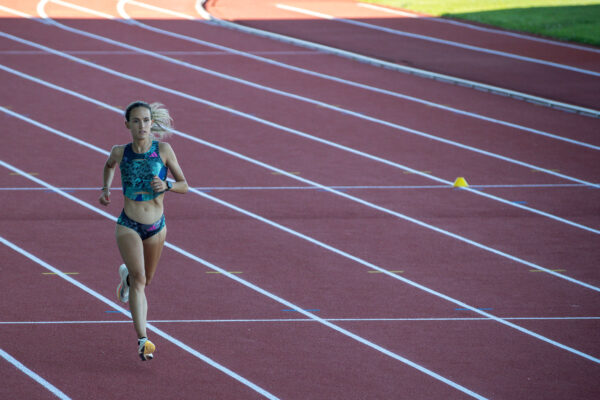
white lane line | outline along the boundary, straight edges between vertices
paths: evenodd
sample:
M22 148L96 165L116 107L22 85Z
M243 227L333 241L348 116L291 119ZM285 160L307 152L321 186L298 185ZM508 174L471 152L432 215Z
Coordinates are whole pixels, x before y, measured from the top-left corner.
M180 323L184 324L193 323L257 323L308 322L319 322L312 319L304 318L263 318L261 319L185 319L163 320L148 320L147 322L154 324L169 323ZM423 317L421 318L323 318L324 320L332 322L415 322L448 321L446 322L462 321L466 322L473 321L494 321L490 318L446 317ZM0 325L49 325L56 324L60 325L65 324L110 324L131 323L130 320L82 320L78 321L0 321ZM579 321L600 320L600 317L504 317L505 320L542 321Z
M352 339L415 369L474 398L484 400L484 397L418 364L368 340L319 317L286 300L232 274L214 264L202 259L183 249L169 242L165 242L165 246L188 258L219 272L224 275L261 294L322 324ZM29 258L86 291L117 310L126 312L126 310L80 283L53 267L0 236L0 242ZM191 352L207 362L221 370L265 396L272 399L277 398L251 382L220 365L168 335L149 323L147 328L183 348L182 345ZM66 193L42 180L34 177L0 159L0 165L21 175L88 209L116 221L116 218L92 205Z
M21 11L6 7L7 6L0 5L0 10L10 13L14 14L23 18L32 19L34 19L34 17Z
M589 359L591 356L557 342L477 308L401 276L362 259L279 224L210 195L199 191L190 190L191 192L243 214L277 228L299 238L303 239L318 246L369 268L380 272L425 292L469 310L550 344ZM212 269L220 272L228 277L285 305L289 306L284 300L220 268L201 259L190 253L166 242L166 246ZM95 207L91 206L75 197L61 191L55 187L14 167L10 166L6 168L12 169L16 172L25 174L24 177L41 185L96 212L104 212ZM317 316L294 305L292 308L308 317L321 321ZM568 280L574 280L565 276L562 276L551 270L536 266L536 268L561 277ZM35 125L42 128L47 125L34 121ZM25 121L31 119L15 114ZM57 131L49 127L49 131ZM109 216L113 221L116 217ZM1 159L0 164L6 164ZM600 291L598 287L595 291ZM4 108L2 111L7 112Z
M195 18L187 14L182 13L167 9L148 4L144 4L145 8L149 9L170 15L176 16L183 19L190 20L195 20ZM124 10L124 4L121 2L116 6L120 9ZM141 4L136 1L130 1L126 3L137 5ZM49 1L56 2L55 0L51 0Z
M317 50L330 54L382 68L454 85L461 86L502 96L539 105L561 111L573 113L600 119L600 111L533 95L508 89L443 74L433 72L422 69L410 67L348 51L267 31L249 27L233 22L221 19L210 14L202 8L206 0L196 0L196 11L211 23L230 29L295 45L301 47Z
M466 238L406 216L408 221L459 240L476 247L524 265L546 272L559 278L599 292L600 288L561 274L557 272L492 248ZM362 203L367 203L362 200L309 180L300 177L246 156L179 131L173 130L174 134L246 161L263 168L279 173L293 179L298 180L307 184L350 199ZM191 190L195 193L230 208L309 241L341 255L347 256L356 261L360 259L342 252L332 247L264 218L202 192ZM122 115L122 110L86 96L32 77L33 80L46 86L74 96L80 99ZM0 110L15 117L65 138L69 139L72 136L45 125L0 106ZM378 267L374 269L381 270L393 278L402 280L401 276L388 272ZM387 210L378 206L373 205L375 209ZM365 262L364 265L371 267L373 265ZM99 149L104 154L108 154L105 150ZM76 143L81 139L73 138Z
M596 77L600 77L600 72L585 69L572 66L549 61L537 59L506 52L495 50L437 38L419 34L411 33L358 21L335 17L327 14L319 13L297 7L289 6L277 3L276 7L282 9L293 12L314 16L320 18L380 31L400 36L413 38L436 43L483 53L514 59L525 62L533 63L556 68L566 70Z
M563 42L556 40L546 39L519 33L492 28L478 26L467 22L463 22L455 20L438 17L426 16L404 11L387 8L368 3L355 3L359 7L368 8L389 13L411 18L418 18L430 21L455 25L474 30L486 32L501 35L514 37L525 40L539 42L556 46L563 47L589 52L600 53L600 49L597 49L576 44Z
M55 267L47 263L36 256L13 243L0 236L0 242L11 249L50 271L102 302L106 304L113 309L118 311L131 319L131 315L127 310L85 285L67 275ZM151 324L147 323L147 329L200 359L206 363L252 389L267 398L277 400L275 396L234 372L202 354L175 338ZM34 180L37 183L47 187L49 189L111 220L116 222L117 218L66 193L61 191L42 181ZM0 164L6 168L16 171L21 171L11 165L0 160ZM31 180L33 176L24 176Z
M102 71L147 86L196 102L207 105L256 122L321 143L379 162L422 176L435 181L451 185L454 183L385 159L344 146L334 142L310 135L300 131L262 119L250 114L235 110L207 100L159 85L146 80L122 73L47 47L0 31L0 36L41 49L76 62ZM518 204L500 197L466 187L463 190L507 205L525 210L596 234L600 234L600 230L595 229L522 204ZM524 166L554 175L568 178L569 180L595 187L600 187L592 183L564 175L554 171L543 169L529 164L518 162ZM16 70L0 65L0 69L10 72ZM305 182L310 182L299 177L293 178ZM340 191L331 191L336 194L341 195ZM63 25L62 29L72 29ZM278 169L276 172L282 173ZM290 174L285 173L288 177ZM268 165L263 163L260 165Z
M461 110L409 96L387 91L377 91L383 94L391 95L408 101L415 102L447 111L457 114L512 128L521 130L538 135L597 150L600 150L600 146L598 146L564 137L539 130L500 120ZM154 27L131 19L127 13L120 7L119 11L123 18L132 24L153 32L183 40L202 45L209 46L214 45L199 39ZM340 112L345 112L349 111L336 106L320 103L315 103L314 99L310 99L297 95L293 95L295 99L302 101L314 103L320 106ZM295 71L342 83L349 85L348 81L334 79L330 76L320 74L305 70L300 71L295 68L290 68ZM239 54L239 51L231 49L225 50L221 48L223 51L227 51L247 57L247 54ZM287 64L275 62L274 64L280 67L288 68ZM127 0L120 0L119 6L131 2ZM352 81L352 86L363 88L364 85L357 84ZM288 95L288 93L281 91L275 92L280 95ZM145 3L140 3L136 1L134 3L143 7ZM260 89L264 90L265 86L259 85ZM263 58L257 61L265 62ZM372 87L368 87L368 90L372 90ZM355 112L351 115L357 116ZM64 4L70 3L60 2Z
M434 17L420 15L415 13L399 10L387 8L368 3L355 3L359 7L367 8L379 11L385 12L390 14L399 15L403 17L417 19L422 18L428 20L434 19Z
M0 356L10 363L20 371L28 376L34 380L57 397L62 400L70 400L70 398L60 390L36 373L27 367L19 361L13 357L1 348L0 349Z

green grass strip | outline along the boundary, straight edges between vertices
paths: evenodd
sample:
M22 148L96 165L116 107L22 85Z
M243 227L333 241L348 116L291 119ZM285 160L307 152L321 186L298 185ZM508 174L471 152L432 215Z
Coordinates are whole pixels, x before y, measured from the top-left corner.
M511 30L530 33L562 40L600 46L600 0L444 0L362 0L360 1L424 13L429 15L447 17L477 22Z

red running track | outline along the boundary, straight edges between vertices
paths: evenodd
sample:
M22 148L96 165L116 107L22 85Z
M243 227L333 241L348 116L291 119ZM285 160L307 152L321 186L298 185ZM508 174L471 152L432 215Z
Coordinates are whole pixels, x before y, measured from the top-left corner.
M125 53L120 48L33 21L3 20L3 31L74 55L125 73L362 151L354 154L184 98L115 76L5 38L1 42L4 65L36 79L32 81L3 70L3 95L13 115L2 113L6 132L1 160L53 185L74 189L72 195L90 204L98 204L94 187L105 155L30 124L34 120L103 149L127 140L118 114L42 84L42 80L121 108L134 97L162 100L172 110L179 130L292 173L289 177L175 135L171 140L191 185L204 187L214 199L196 195L170 196L167 203L168 241L263 289L261 294L173 250L166 248L157 277L149 289L150 317L158 328L281 399L325 398L470 398L467 394L392 357L397 354L485 398L595 398L598 393L598 294L576 282L597 286L598 234L461 190L439 187L431 179L364 157L370 153L446 180L465 174L471 184L507 184L511 187L482 189L510 201L518 201L576 223L598 229L598 190L583 186L566 186L567 180L318 107L217 78L145 56ZM257 398L265 397L156 334L157 360L140 365L133 352L131 324L105 304L19 254L3 245L1 348L72 398L136 397L169 398L175 389L181 398ZM222 72L465 143L591 182L599 181L596 150L533 135L311 77L175 40L116 22L73 19L64 24L155 51L185 51L175 57ZM21 190L40 186L4 168L0 181L5 201L0 227L2 237L59 269L106 298L113 300L118 256L112 235L114 223L66 198L45 191ZM378 69L329 56L299 52L293 47L194 22L152 20L147 23L337 75L433 99L447 98L469 111L489 111L504 119L591 143L598 121ZM348 186L346 193L545 268L562 270L568 281L348 199L307 187L293 176L324 184ZM0 369L7 378L6 397L53 398L52 394L3 360ZM273 294L313 313L392 353L387 355L317 321L310 321L264 294ZM484 311L528 330L527 334L492 319L478 320ZM432 294L432 289L481 310L479 314ZM531 332L586 354L592 360L532 336ZM66 9L53 3L46 8L51 16L63 16ZM364 264L400 272L387 275L373 272ZM233 205L264 217L262 221L232 209ZM116 204L105 210L115 216L120 210ZM128 5L131 16L144 10ZM429 292L410 285L411 281L425 286ZM559 185L533 188L521 184ZM103 2L104 12L118 14ZM573 133L572 122L583 128Z
M249 2L241 0L207 0L206 9L216 17L237 22L243 25L341 49L410 67L422 69L576 105L597 109L600 86L600 49L589 46L567 47L558 42L543 42L505 35L492 31L473 30L473 25L449 24L428 16L409 17L403 14L394 14L394 9L389 7L367 8L364 3L353 0L264 0ZM353 25L343 20L362 24Z

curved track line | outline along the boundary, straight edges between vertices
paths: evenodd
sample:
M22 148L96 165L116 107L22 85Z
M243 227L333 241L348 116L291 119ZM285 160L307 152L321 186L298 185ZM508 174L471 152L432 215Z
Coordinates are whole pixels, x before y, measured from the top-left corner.
M392 211L373 205L375 209L382 211L387 210L400 218L453 238L508 259L545 272L589 289L600 292L600 288L575 279L546 268L492 248L458 235ZM245 161L307 184L360 203L372 204L363 200L301 177L233 151L198 138L173 129L174 134ZM21 77L105 108L122 115L122 110L92 98L11 69L0 65L0 69L13 73ZM333 251L331 247L276 223L208 195L190 188L190 191L218 202L259 220L319 245ZM69 136L53 129L0 106L1 111L43 128L64 137ZM393 278L403 280L398 275L379 269ZM84 141L74 138L79 143ZM100 151L106 154L105 150ZM356 260L352 255L352 259Z
M278 398L250 381L202 354L148 322L147 329L189 353L260 394L269 399L278 400ZM74 279L32 254L0 236L0 243L1 243L33 261L97 299L131 319L132 318L130 312L97 292ZM66 193L40 180L32 179L33 177L15 167L0 160L0 165L21 175L47 188L60 195L69 199L107 218L116 222L117 218Z
M493 118L436 103L419 98L369 86L328 75L319 73L290 65L219 45L199 39L154 27L133 19L127 14L124 8L125 4L131 4L161 12L168 14L174 14L186 19L201 22L189 16L166 9L149 5L133 0L120 0L117 6L119 14L129 23L134 24L144 29L161 34L198 44L215 48L238 55L256 60L260 62L264 62L301 73L364 89L414 102L458 114L517 129L596 150L600 150L600 146L598 146L564 137L558 135ZM71 4L58 0L52 0L52 2L62 4ZM87 13L94 10L87 9ZM332 109L339 109L339 107L333 107Z
M199 14L213 23L227 28L280 41L302 47L321 51L375 66L442 82L470 88L536 104L558 110L576 113L600 119L600 111L557 101L482 83L459 78L412 67L404 66L344 50L275 33L249 27L236 23L220 19L207 12L203 7L207 0L197 0L196 9Z
M390 34L412 38L464 49L518 60L531 63L539 64L592 76L596 77L600 77L600 72L593 71L553 62L533 58L496 50L475 46L453 41L441 39L429 36L407 32L353 20L342 18L338 18L331 15L282 4L276 4L276 7L288 11L299 13L333 21L358 26L369 29L385 32Z
M426 19L427 21L431 21L459 26L469 29L481 31L506 36L516 37L520 39L538 42L556 46L569 48L577 50L596 53L600 53L600 49L597 49L580 45L555 40L547 39L520 33L475 25L467 22L463 22L452 19L448 19L439 17L425 16L406 11L402 11L394 9L383 7L368 3L356 2L357 7L369 8L393 14L402 15L406 17Z
M169 248L182 255L210 268L267 297L306 316L311 319L383 354L392 358L476 399L486 400L486 398L418 364L366 339L315 315L288 301L226 271L218 266L198 257L191 253L169 242L165 242L165 247ZM31 259L82 289L115 309L120 311L129 317L131 316L126 310L53 267L9 242L0 236L1 242ZM92 205L73 196L1 160L0 165L29 179L68 199L116 222L117 218ZM277 398L264 390L195 351L203 360L207 360L215 364L217 368L228 371L227 374L250 387L264 396L271 399ZM147 328L179 346L179 341L171 337L149 323Z
M357 263L387 275L427 293L474 312L495 321L563 349L574 353L595 362L600 363L600 360L564 345L484 311L413 281L391 272L383 268L298 232L253 213L215 197L190 188L193 193L231 209L284 231ZM82 141L67 134L0 106L0 110L21 120L62 137L78 143ZM18 169L17 173L23 173L29 179L62 195L90 209L96 210L96 208L69 194L56 187L52 186ZM210 267L245 285L244 280L222 269ZM300 312L312 318L313 314L300 308ZM122 111L107 105L107 109L114 109L122 116ZM100 149L100 153L107 155L107 151ZM178 135L188 136L179 132L175 131ZM110 219L116 220L116 218L109 215ZM0 165L7 164L0 160ZM197 258L190 254L190 258L195 259ZM92 148L96 146L91 145L85 147ZM101 209L97 211L106 214ZM547 271L557 274L553 271ZM9 168L16 168L11 166Z
M60 390L33 371L20 362L5 351L0 347L0 357L4 358L8 362L14 366L20 371L28 376L34 380L57 397L62 400L70 400L70 398ZM4 243L4 239L0 236L0 242Z
M47 47L0 31L0 36L47 51L51 53L125 79L130 80L197 102L240 116L271 127L325 144L372 160L378 161L448 185L452 185L454 183L378 157L323 139L305 133L285 126L268 121L250 114L235 110L207 100L175 90L167 88L133 76L125 74ZM524 205L515 203L496 196L466 187L462 189L471 193L497 201L509 206L519 208L592 233L600 234L600 230L589 227ZM535 169L589 186L598 188L600 186L593 183L581 180L528 164L519 162L520 165ZM96 35L65 26L53 20L49 19L53 25L57 25L59 28L93 38L98 38ZM160 58L165 57L142 49L135 50ZM135 47L120 43L119 46L134 49ZM112 40L100 37L102 41L119 43ZM488 153L482 150L483 155ZM173 61L182 62L172 59Z

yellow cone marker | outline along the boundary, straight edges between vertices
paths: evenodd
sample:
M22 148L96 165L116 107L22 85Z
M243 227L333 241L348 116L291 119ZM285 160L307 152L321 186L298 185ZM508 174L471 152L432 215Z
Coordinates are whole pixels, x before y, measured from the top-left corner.
M453 185L453 187L467 187L469 186L465 178L463 177L457 177Z

